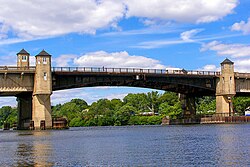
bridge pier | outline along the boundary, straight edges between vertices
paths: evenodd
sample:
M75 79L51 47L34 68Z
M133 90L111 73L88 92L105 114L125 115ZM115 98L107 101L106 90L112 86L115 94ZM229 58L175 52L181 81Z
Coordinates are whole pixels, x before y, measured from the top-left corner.
M18 107L17 108L18 112L18 116L17 129L28 129L30 124L30 122L32 119L32 93L23 93L17 96Z
M196 115L196 111L195 98L194 96L186 94L187 95L183 94L180 94L180 100L182 104L183 113L183 117L186 118L191 118L195 116Z
M32 119L34 122L34 128L37 129L51 129L52 127L51 106L50 97L52 93L52 87L51 66L51 57L48 53L43 50L43 51L36 55L36 69L34 81L33 103L33 112Z
M45 121L45 127L46 129L50 129L52 128L52 124L51 109L50 95L46 94L35 94L37 95L33 95L33 110L32 119L34 122L34 128L37 129L43 129L42 121Z
M235 84L234 63L229 60L230 59L225 59L221 64L221 73L220 78L217 79L216 84L216 114L219 115L225 116L229 116L233 114L233 110L232 99L235 94L236 94L235 85Z
M217 97L216 95L216 111L217 115L226 116L231 116L233 113L233 107L232 100L232 96L226 96L228 95L222 96L218 95Z

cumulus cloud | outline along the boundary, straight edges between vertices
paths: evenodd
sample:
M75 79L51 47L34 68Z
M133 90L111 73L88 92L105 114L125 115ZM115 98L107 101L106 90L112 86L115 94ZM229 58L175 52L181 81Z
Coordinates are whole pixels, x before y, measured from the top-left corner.
M242 31L244 35L245 34L250 34L250 18L248 18L248 22L242 21L238 23L234 23L231 28L232 31Z
M75 55L61 55L57 57L52 60L54 63L55 61L56 66L59 67L65 67L70 66L75 58L77 58L77 56Z
M198 33L204 30L202 29L195 29L187 31L186 31L180 34L180 38L185 41L192 41L192 39L191 38Z
M58 1L52 0L44 0L41 2L29 0L0 0L0 39L6 39L0 43L1 44L8 44L30 40L45 38L72 33L83 33L94 34L96 30L108 27L119 28L118 23L126 14L126 17L134 17L143 18L145 25L149 26L158 22L159 21L169 22L173 21L178 22L204 23L216 21L233 12L233 9L238 5L238 0L218 0L214 1L200 0L180 0L176 1L170 0L160 0L148 1L145 4L145 0L123 0L119 1L115 0L71 0L73 1L63 0Z
M216 65L208 64L210 65L205 65L205 66L197 70L202 71L220 71L220 68L216 67Z
M91 52L74 59L74 64L78 65L79 66L87 66L103 67L101 66L110 67L118 67L137 68L150 68L163 69L166 67L163 65L157 60L150 58L145 57L143 56L129 55L126 51L109 53L104 51L98 51L96 52Z
M8 106L15 107L17 106L17 102L15 97L1 97L0 106L0 107L4 106Z
M244 72L249 73L250 71L250 65L249 67L250 63L250 58L246 58L248 59L244 59L236 60L234 61L235 65L235 71L242 72Z
M223 56L227 56L231 58L235 65L235 71L242 72L248 72L249 74L250 69L250 65L249 67L250 61L250 45L242 44L224 44L220 42L216 41L212 41L212 42L205 44L204 43L200 51L205 51L210 50L214 51L218 54L217 55ZM204 67L208 68L211 66L212 69L213 65L209 65Z
M139 17L155 19L160 19L181 22L202 23L206 23L216 21L223 18L225 16L232 13L234 8L238 5L238 0L218 0L214 1L202 0L180 0L176 1L170 0L161 0L147 1L145 4L145 0L123 0L127 6L127 12L126 16L129 17L136 16L134 17Z
M95 33L96 29L111 26L116 26L116 21L123 17L124 6L121 2L114 0L97 1L93 0L75 0L71 1L63 0L58 1L44 0L41 2L35 2L30 0L26 1L20 0L0 0L0 25L1 23L0 31L0 35L3 39L3 34L10 30L14 31L18 37L21 37L26 39L43 36L52 36L59 35L76 32L79 33Z
M242 44L224 44L218 41L212 41L212 42L204 44L203 45L201 49L201 51L212 50L212 51L216 51L218 55L225 55L229 56L233 58L245 57L250 56L250 45Z

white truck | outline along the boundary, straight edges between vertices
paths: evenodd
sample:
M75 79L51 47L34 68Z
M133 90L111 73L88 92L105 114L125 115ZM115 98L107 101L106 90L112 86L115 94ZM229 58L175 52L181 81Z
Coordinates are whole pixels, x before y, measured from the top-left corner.
M250 106L246 108L245 111L245 116L250 116Z

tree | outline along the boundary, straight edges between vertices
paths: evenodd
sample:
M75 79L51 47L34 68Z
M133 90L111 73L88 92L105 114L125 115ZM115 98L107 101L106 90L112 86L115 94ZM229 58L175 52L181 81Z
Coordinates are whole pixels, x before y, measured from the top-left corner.
M182 103L178 102L173 105L171 105L167 102L165 102L161 104L159 108L159 113L164 116L168 116L173 119L179 118L180 117L182 112L181 104Z
M143 93L133 94L132 95L131 93L126 96L125 96L123 100L125 104L127 104L134 107L136 109L136 113L139 114L141 112L148 112L150 111L148 107L147 95Z
M17 109L15 108L13 108L9 106L2 106L4 107L0 108L0 126L2 126L6 121L6 123L10 123L12 126L14 122L17 122Z
M250 97L236 97L234 98L233 99L233 104L235 112L241 114L239 115L244 115L244 112L246 108L250 106Z
M216 102L215 97L205 96L206 97L198 98L197 101L196 107L197 109L197 113L202 114L213 114L215 112L216 108Z
M115 125L127 125L131 115L135 115L134 114L136 110L134 107L127 104L123 106L115 113Z
M160 103L159 98L160 96L157 91L151 91L153 92L148 92L147 95L147 103L148 101L147 105L148 104L147 106L150 111L156 113L158 112L159 105Z

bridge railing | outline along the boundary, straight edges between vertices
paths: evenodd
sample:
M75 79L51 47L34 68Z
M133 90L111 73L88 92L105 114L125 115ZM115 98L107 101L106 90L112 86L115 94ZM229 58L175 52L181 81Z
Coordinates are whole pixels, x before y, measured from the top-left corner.
M18 71L16 72L21 71L35 71L36 66L35 68L35 66L26 67L22 67L8 66L0 66L0 71L4 71L9 72L9 71L14 72Z
M220 75L220 72L208 71L201 71L183 70L185 69L179 70L160 69L147 69L129 68L107 68L101 67L103 68L93 67L52 67L52 72L84 72L89 73L87 72L94 73L130 73L149 74L166 74L193 75L203 75L216 76Z
M250 78L250 73L241 73L235 72L235 76L241 78Z

